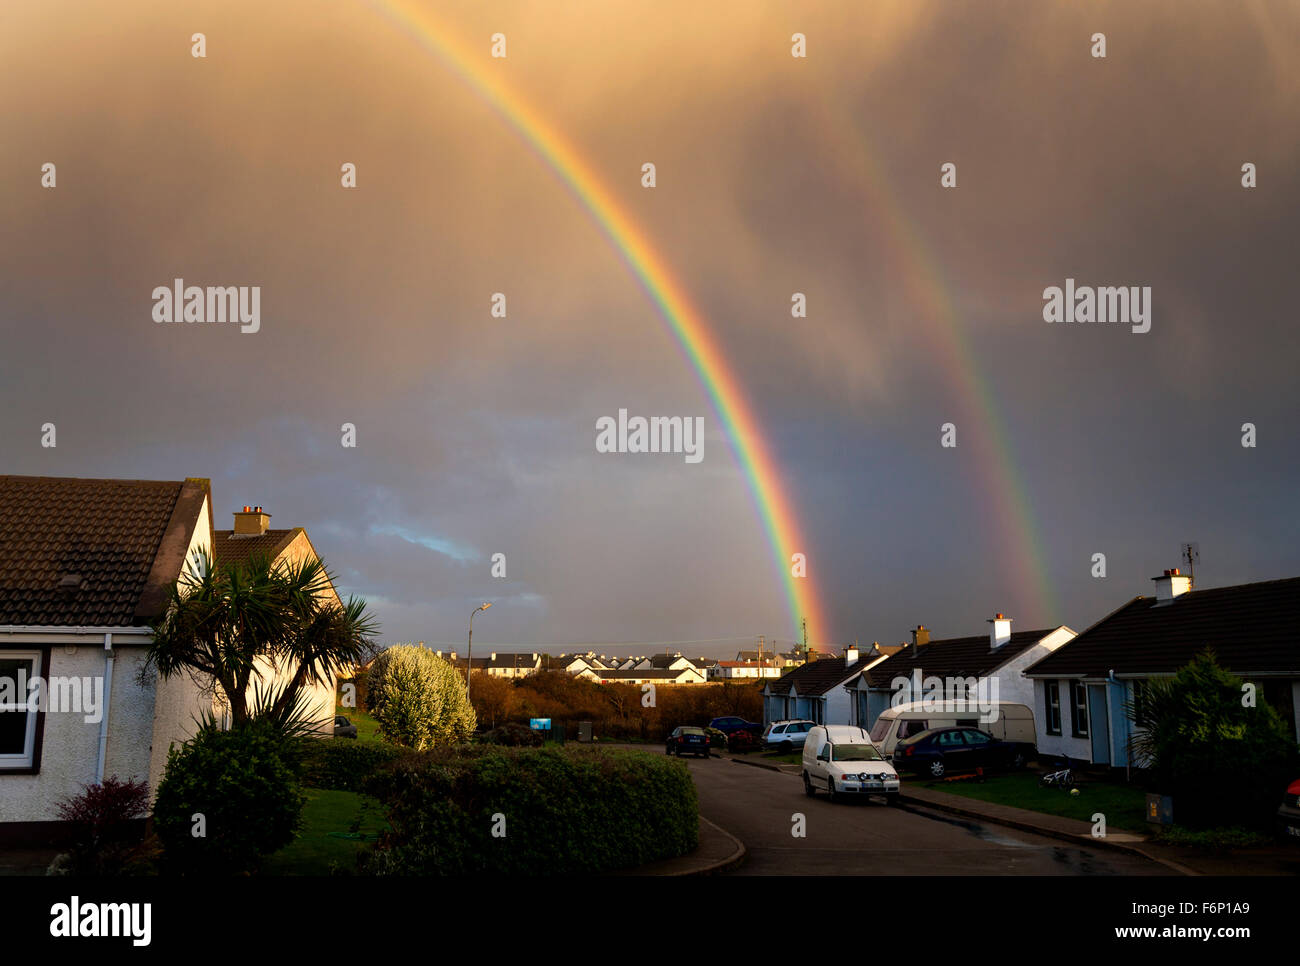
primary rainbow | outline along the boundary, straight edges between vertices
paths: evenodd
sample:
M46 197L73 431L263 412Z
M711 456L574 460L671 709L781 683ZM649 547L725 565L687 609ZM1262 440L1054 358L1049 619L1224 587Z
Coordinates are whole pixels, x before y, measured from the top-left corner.
M368 0L374 6L436 56L488 102L536 152L567 187L620 254L635 278L658 310L695 371L725 432L733 453L744 474L778 568L791 618L791 637L798 640L801 620L806 619L810 635L825 632L824 616L810 579L791 576L791 554L809 551L800 541L796 515L756 418L737 379L702 316L653 245L595 171L539 112L500 79L498 70L435 19L428 10L407 0Z

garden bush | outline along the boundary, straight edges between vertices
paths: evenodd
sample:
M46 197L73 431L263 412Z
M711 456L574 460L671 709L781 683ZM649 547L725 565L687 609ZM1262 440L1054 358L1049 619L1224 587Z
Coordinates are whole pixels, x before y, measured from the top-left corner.
M149 813L149 789L144 781L123 781L112 775L101 783L88 786L82 792L59 803L56 810L59 818L69 823L72 833L68 851L58 857L53 869L59 874L94 876L115 876L137 871L147 871L149 847L144 844L144 819Z
M698 808L695 787L683 763L636 751L547 746L539 749L476 745L405 756L376 774L365 789L384 803L391 829L365 858L366 870L376 874L421 875L538 875L599 873L684 854L698 845Z
M304 741L302 783L307 786L323 789L356 792L360 791L364 781L380 767L402 754L396 747L373 743L364 743L349 739L311 738Z
M1243 702L1243 681L1219 665L1212 652L1204 651L1172 677L1144 682L1140 702L1125 709L1136 725L1140 713L1142 729L1131 743L1136 760L1150 769L1150 787L1174 798L1174 821L1180 826L1202 829L1240 826L1250 829L1269 828L1288 782L1294 778L1298 766L1296 744L1284 719L1258 695L1253 706Z
M517 724L506 724L475 736L478 742L505 746L524 747L541 747L544 743L544 739L540 733L528 727Z
M394 645L379 653L370 666L367 681L367 708L378 723L381 736L391 743L418 750L466 740L475 730L476 722L474 711L465 694L465 685L457 671L427 648L411 645Z
M165 870L182 873L243 874L255 871L262 858L290 843L299 829L305 799L298 785L299 739L291 739L265 720L254 719L225 732L207 724L188 743L171 749L154 808L155 829L164 849ZM194 835L196 813L203 816L203 836Z

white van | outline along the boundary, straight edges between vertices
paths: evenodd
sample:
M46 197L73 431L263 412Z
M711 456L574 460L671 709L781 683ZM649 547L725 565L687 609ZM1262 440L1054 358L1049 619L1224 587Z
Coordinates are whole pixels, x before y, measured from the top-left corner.
M843 796L882 795L890 805L898 803L900 792L899 777L892 764L885 760L865 729L855 726L814 726L809 732L802 752L802 776L806 795L813 797L819 789L825 789L833 802Z
M904 703L884 710L878 718L870 733L871 740L886 758L890 758L899 740L929 729L951 727L973 727L990 734L1000 740L1029 743L1036 746L1036 733L1032 709L1022 704L1002 702L995 703L996 719L986 722L978 708L972 707L972 702L945 700Z

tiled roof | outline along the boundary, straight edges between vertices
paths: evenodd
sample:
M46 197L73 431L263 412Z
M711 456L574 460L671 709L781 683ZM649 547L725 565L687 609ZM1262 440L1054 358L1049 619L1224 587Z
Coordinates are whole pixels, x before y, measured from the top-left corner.
M882 661L867 672L868 683L873 687L888 687L891 681L899 677L910 677L916 667L925 675L961 677L980 676L988 674L1051 634L1056 628L1036 630L1013 632L1009 641L996 650L991 649L990 638L988 634L952 639L933 640L915 649L910 645Z
M152 481L0 476L0 624L47 626L129 626L146 624L165 608L168 585L178 577L208 489L207 480Z
M864 669L875 658L863 657L846 667L844 655L823 657L792 669L768 685L774 694L788 694L792 684L800 695L822 695L857 672Z
M1104 677L1112 670L1119 674L1170 673L1186 665L1202 648L1211 647L1222 665L1237 673L1280 673L1300 676L1300 577L1186 592L1166 603L1150 597L1137 597L1025 671L1029 675Z
M263 534L259 535L234 536L233 530L214 530L213 541L213 556L218 565L246 562L256 555L266 555L273 563L280 553L287 548L297 534L301 532L301 528L269 529Z
M677 670L669 669L610 670L596 670L597 675L603 680L665 679L663 680L671 680L681 676L691 674L694 669L690 668L682 668Z

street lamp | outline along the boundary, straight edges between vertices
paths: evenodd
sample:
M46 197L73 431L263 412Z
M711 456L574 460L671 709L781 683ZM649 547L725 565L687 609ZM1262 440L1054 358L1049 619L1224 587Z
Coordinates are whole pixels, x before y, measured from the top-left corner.
M479 612L487 609L493 606L488 602L484 602L481 606L477 608L471 613L469 621L468 649L467 658L467 682L466 696L468 702L470 694L470 687L472 676L472 624L474 616Z

